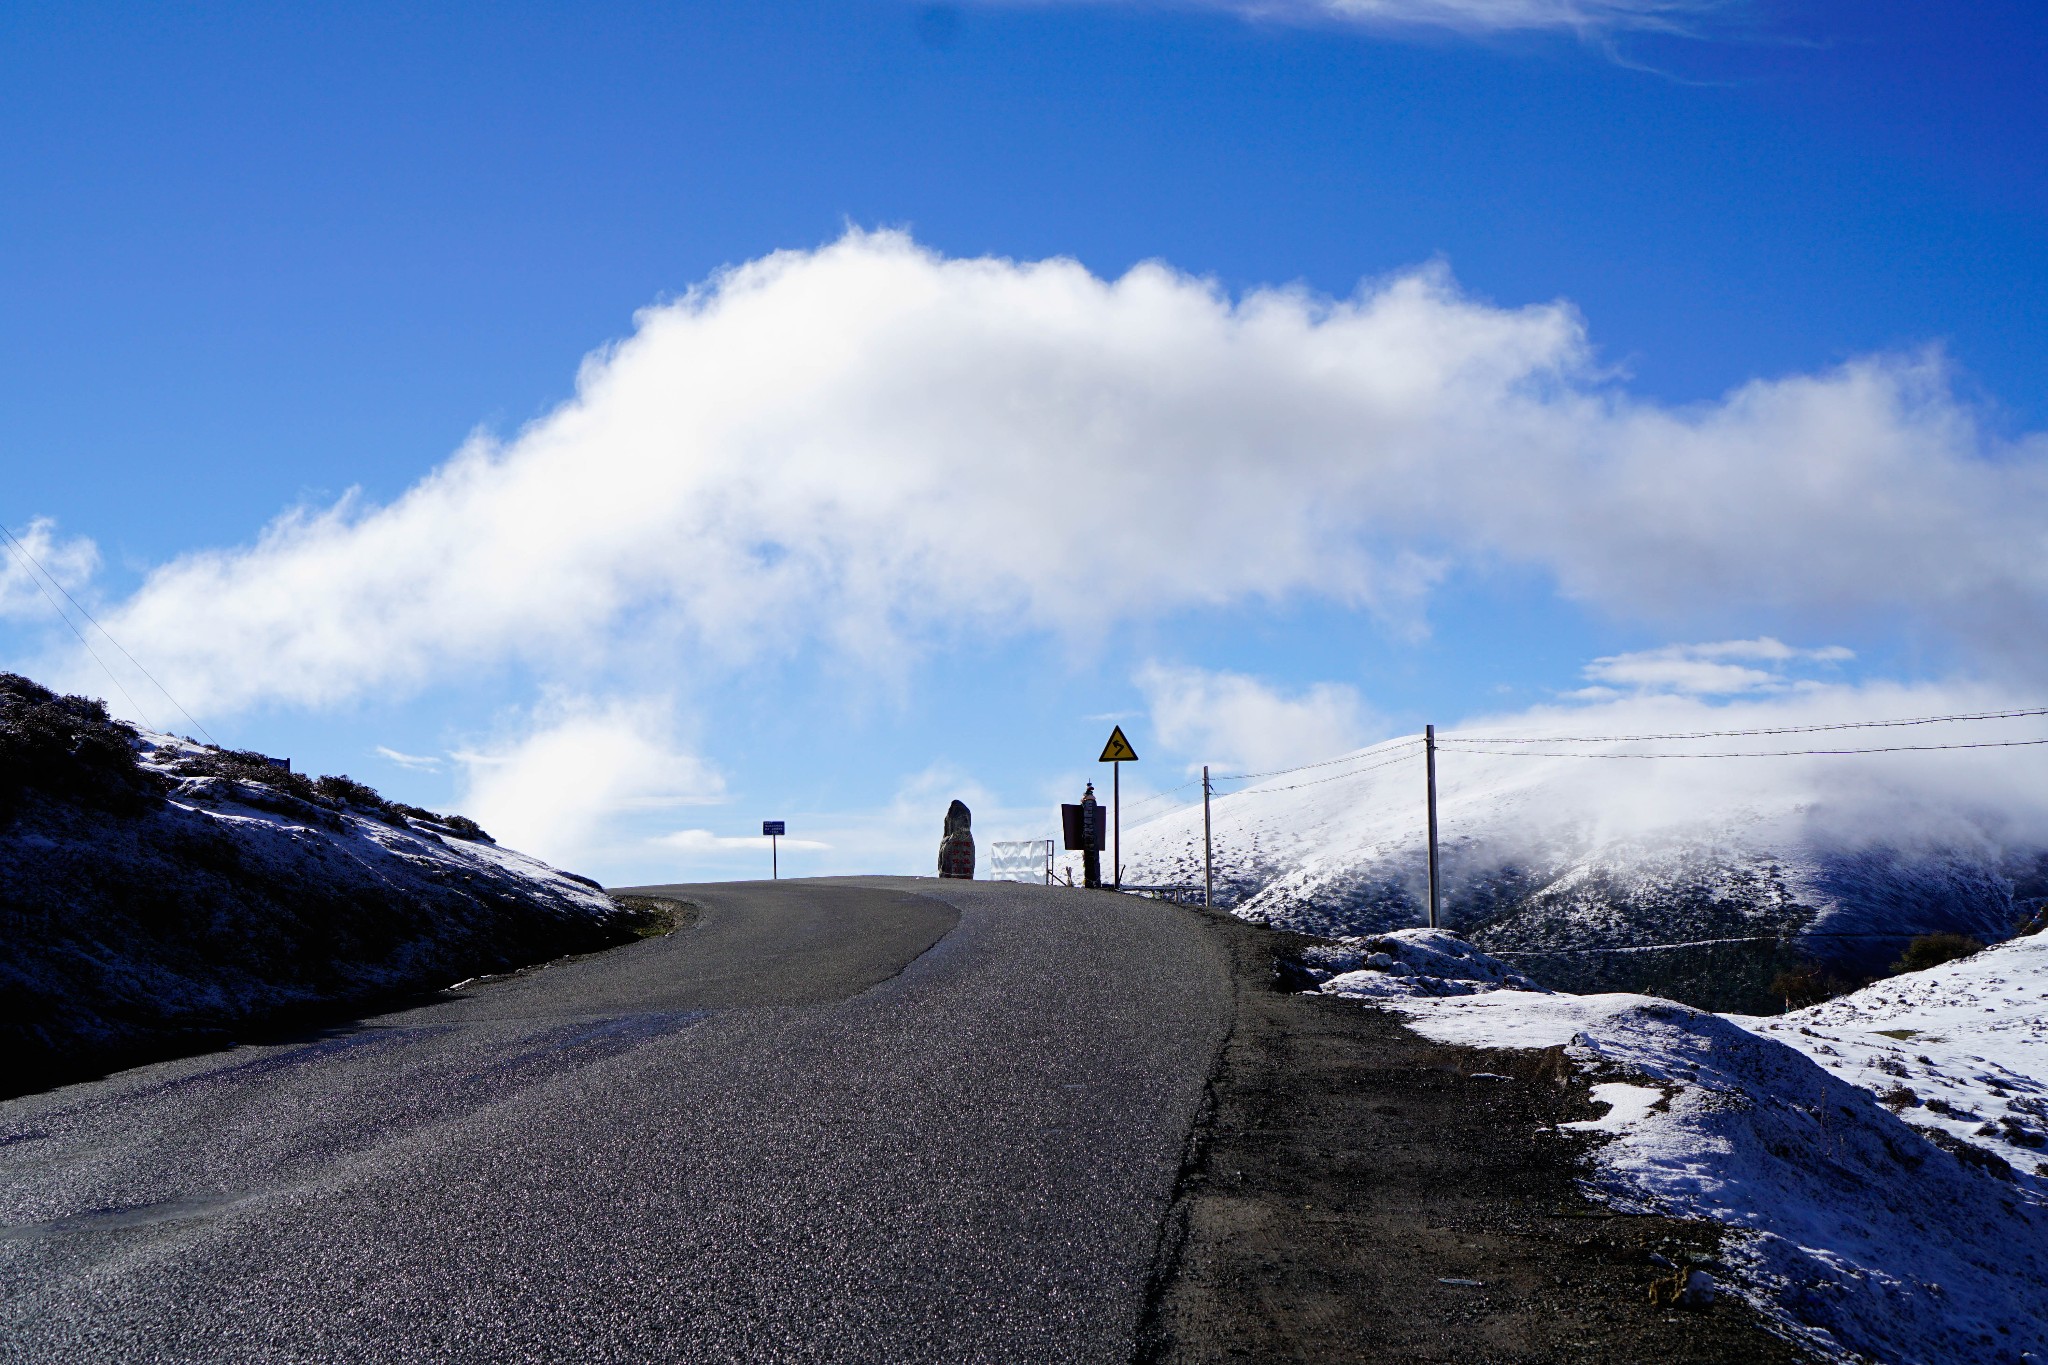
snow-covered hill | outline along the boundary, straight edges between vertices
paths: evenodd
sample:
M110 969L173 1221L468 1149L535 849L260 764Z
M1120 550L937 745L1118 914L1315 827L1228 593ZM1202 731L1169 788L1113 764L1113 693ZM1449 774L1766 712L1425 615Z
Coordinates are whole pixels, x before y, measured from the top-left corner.
M1711 1008L1767 1009L1772 976L1805 960L1863 976L1884 967L1913 936L1949 930L1998 941L2048 888L2048 819L2020 810L1973 776L1977 755L1604 761L1546 754L1469 752L1448 739L1437 763L1445 925L1552 986L1572 990L1650 990ZM1363 751L1349 761L1277 776L1215 800L1213 811L1218 902L1255 921L1321 935L1372 933L1422 923L1425 879L1425 808L1422 748L1412 737ZM1123 837L1126 883L1201 883L1203 815L1197 803L1141 823L1127 819Z
M345 778L310 781L264 760L110 722L98 702L56 696L25 679L0 673L0 1048L8 1055L8 1092L20 1091L313 1009L367 1003L630 938L637 918L591 883L496 845L469 821L390 803Z

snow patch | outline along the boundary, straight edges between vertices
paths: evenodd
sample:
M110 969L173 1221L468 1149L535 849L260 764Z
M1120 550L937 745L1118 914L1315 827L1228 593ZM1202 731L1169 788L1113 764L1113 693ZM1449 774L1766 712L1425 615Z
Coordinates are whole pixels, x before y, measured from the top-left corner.
M1636 1123L1650 1116L1665 1097L1661 1090L1624 1082L1611 1082L1591 1086L1591 1095L1594 1101L1608 1105L1610 1112L1598 1118L1562 1124L1563 1129L1594 1132L1617 1133L1626 1132Z

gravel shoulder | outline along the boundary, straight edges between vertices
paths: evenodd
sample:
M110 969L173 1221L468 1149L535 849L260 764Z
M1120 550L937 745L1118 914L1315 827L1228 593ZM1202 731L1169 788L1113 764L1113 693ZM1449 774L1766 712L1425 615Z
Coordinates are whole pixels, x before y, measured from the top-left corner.
M1716 1226L1654 1217L1612 1216L1577 1192L1578 1161L1593 1138L1556 1132L1556 1125L1600 1113L1558 1051L1494 1051L1440 1046L1408 1030L1396 1016L1348 1001L1285 992L1274 972L1275 955L1305 941L1217 914L1196 911L1231 955L1236 994L1233 1028L1219 1056L1162 1245L1137 1359L1150 1363L1210 1361L1543 1362L1601 1365L1648 1361L1773 1365L1813 1358L1769 1333L1753 1310L1724 1294L1704 1312L1659 1307L1652 1286L1673 1273L1650 1259L1711 1262L1720 1241Z

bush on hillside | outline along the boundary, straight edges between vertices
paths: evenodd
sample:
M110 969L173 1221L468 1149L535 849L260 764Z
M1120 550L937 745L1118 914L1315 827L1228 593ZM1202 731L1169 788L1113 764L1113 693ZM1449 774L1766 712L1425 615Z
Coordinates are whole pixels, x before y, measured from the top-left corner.
M1911 940L1899 959L1890 966L1893 973L1920 971L1973 955L1984 948L1985 944L1972 936L1949 932L1921 935Z
M1770 990L1772 997L1784 1000L1787 1011L1806 1007L1850 993L1864 983L1844 977L1830 967L1817 962L1806 962L1779 972L1772 980Z
M156 779L137 762L135 729L111 718L103 701L79 696L61 696L21 675L0 672L0 818L13 811L30 790L68 797L98 808L132 814L144 808L148 797L160 789Z

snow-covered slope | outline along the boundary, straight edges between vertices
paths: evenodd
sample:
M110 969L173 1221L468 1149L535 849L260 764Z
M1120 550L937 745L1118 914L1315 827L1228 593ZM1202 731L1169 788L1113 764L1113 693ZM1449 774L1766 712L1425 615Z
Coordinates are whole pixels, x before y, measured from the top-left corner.
M1772 975L1807 959L1867 974L1890 962L1910 937L1944 930L2001 940L2048 884L2042 880L2048 829L1972 782L1966 756L1911 754L1887 764L1864 758L1610 761L1461 752L1446 745L1438 765L1443 924L1556 988L1649 990L1717 1008L1765 1009ZM1420 744L1396 740L1343 763L1279 776L1214 801L1218 901L1253 921L1325 936L1381 932L1422 922L1425 875L1424 777ZM1123 830L1126 883L1201 883L1203 815L1195 804Z
M96 702L54 696L24 679L0 674L0 1045L8 1053L8 1092L48 1083L308 1008L367 1002L630 938L636 918L591 883L499 846L467 821L391 804L344 778L309 782L261 760L111 723Z
M1905 1121L1981 1165L2003 1161L2019 1186L2048 1204L2048 933L2034 933L1938 967L1897 976L1820 1005L1774 1017L1736 1018L1736 1022L1792 1046L1835 1075L1875 1094Z
M1329 977L1320 989L1398 1010L1428 1037L1459 1045L1564 1049L1610 1112L1567 1128L1595 1135L1590 1187L1619 1210L1713 1219L1732 1231L1715 1274L1793 1334L1829 1356L1911 1365L1970 1365L2048 1359L2048 1169L2038 1165L2043 1081L2048 1078L2048 935L2019 939L1955 964L1894 979L1779 1020L1733 1019L1634 994L1560 995L1522 989L1503 965L1427 931L1408 931L1386 961ZM1310 955L1326 969L1362 945L1333 945ZM1961 1110L1972 1110L1979 1124L1958 1137ZM1901 1101L1895 1088L1911 1082L1922 1103Z

